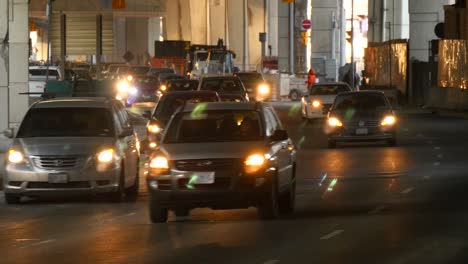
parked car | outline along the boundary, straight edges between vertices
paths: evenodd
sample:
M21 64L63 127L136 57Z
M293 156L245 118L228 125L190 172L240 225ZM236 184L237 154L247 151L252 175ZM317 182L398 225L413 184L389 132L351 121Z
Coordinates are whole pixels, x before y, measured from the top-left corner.
M139 180L138 176L139 152L139 141L123 105L119 101L100 98L68 98L42 101L33 104L26 114L15 137L12 130L5 131L5 135L13 139L12 145L7 154L3 188L6 202L10 204L19 203L22 196L33 196L106 193L115 201L121 201L125 195L134 198L138 192Z
M266 219L276 218L282 213L290 213L294 211L295 202L296 176L295 148L271 106L261 103L222 103L187 104L172 117L163 136L160 146L151 154L147 183L150 195L149 202L149 211L151 222L167 222L168 210L174 210L177 216L187 216L191 209L201 207L221 209L246 208L252 206L257 207L261 218Z
M301 107L302 117L305 119L312 119L323 118L327 117L328 112L335 99L337 95L344 92L348 92L352 91L351 87L348 84L339 82L335 82L331 83L323 83L315 84L311 86L309 92L303 98L302 96Z
M339 94L335 99L328 116L327 124L328 144L330 148L334 148L338 142L358 142L381 141L386 142L393 147L397 143L396 134L398 122L391 105L383 92L373 91L361 91L359 92L348 92Z
M198 90L203 91L213 91L217 92L220 96L229 95L237 95L241 96L244 100L242 101L249 101L249 96L244 86L239 78L234 76L212 76L210 77L205 77L201 79L199 85Z
M235 74L235 76L239 77L247 91L249 95L249 98L259 101L263 101L271 99L271 85L266 81L261 73L255 72L240 72Z
M61 72L59 67L55 66L49 66L47 72L47 66L29 66L29 91L31 97L40 97L45 91L46 84L46 80L71 80L75 74L72 70L66 69L65 72L65 76L61 76Z

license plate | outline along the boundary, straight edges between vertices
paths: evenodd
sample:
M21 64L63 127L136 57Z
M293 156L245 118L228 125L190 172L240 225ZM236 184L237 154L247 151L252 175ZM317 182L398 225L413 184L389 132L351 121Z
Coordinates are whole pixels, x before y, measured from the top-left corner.
M215 180L215 172L199 172L195 174L192 177L193 184L213 184Z
M368 133L368 129L366 128L359 128L357 129L356 130L356 135L367 135Z
M49 174L48 177L48 182L51 183L67 183L68 181L68 175L65 173L55 173L53 174Z

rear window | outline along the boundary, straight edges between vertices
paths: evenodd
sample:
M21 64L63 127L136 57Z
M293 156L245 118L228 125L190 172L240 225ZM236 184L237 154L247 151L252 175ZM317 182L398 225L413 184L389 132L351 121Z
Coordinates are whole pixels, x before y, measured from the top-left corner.
M347 92L351 91L350 88L344 85L313 85L310 91L310 95L336 95L340 93Z
M244 88L242 85L241 81L238 79L207 79L202 81L202 85L201 90L207 90L221 92L232 93L245 92Z
M168 129L164 143L168 144L181 143L196 143L225 142L256 141L263 140L262 125L259 113L255 111L231 110L203 111L203 104L199 104L191 113L180 113L176 115Z
M363 111L367 111L386 110L390 109L390 107L386 100L384 95L379 94L361 93L356 94L350 94L338 96L335 101L333 108L333 110L344 111L352 110Z
M167 89L170 91L182 91L197 90L198 85L198 81L188 80L186 81L169 81L167 84Z
M206 94L199 94L193 93L195 94L183 95L167 95L163 96L157 105L156 109L153 116L155 118L163 124L166 124L177 109L182 106L187 102L193 103L206 102L215 102L220 101L216 95Z
M129 68L129 73L135 74L136 75L143 75L148 73L149 69L149 67L134 67L130 69Z
M109 137L114 135L114 129L111 114L107 109L101 108L70 108L33 108L28 112L19 129L17 138L43 137Z

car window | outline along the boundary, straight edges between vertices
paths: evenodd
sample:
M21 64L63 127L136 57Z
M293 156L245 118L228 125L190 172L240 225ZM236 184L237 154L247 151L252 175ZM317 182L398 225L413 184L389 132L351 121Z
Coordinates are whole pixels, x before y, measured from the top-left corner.
M202 85L201 90L206 90L222 92L241 92L245 91L239 79L209 79L202 81Z
M174 81L170 81L167 83L167 87L168 91L179 91L196 90L198 86L198 82L196 81L191 80L183 81L178 80Z
M279 125L273 113L269 108L265 108L265 112L266 130L266 136L272 136L277 129L279 129Z
M379 94L363 93L350 94L338 96L335 101L333 108L333 110L345 111L349 110L366 111L387 110L391 108L386 99L384 95Z
M347 92L351 91L350 88L345 85L313 85L311 89L309 94L312 95L336 95L340 93Z
M262 140L263 136L260 116L258 112L254 111L232 110L218 110L212 111L185 113L181 113L177 114L171 123L163 143L171 144L176 143L213 142L222 142L255 141Z
M264 81L262 75L260 74L238 74L237 76L240 78L243 83L248 85L253 84L259 83Z
M112 119L110 112L106 109L102 108L74 108L68 107L66 108L34 108L28 111L21 125L17 136L18 138L39 137L109 137L114 135L114 131Z
M129 120L127 111L121 103L118 103L117 106L117 112L119 119L120 125L121 123L122 128L126 128L131 127L131 124Z
M40 76L44 76L46 75L46 71L41 69L30 69L29 71L29 75L30 73L33 77Z

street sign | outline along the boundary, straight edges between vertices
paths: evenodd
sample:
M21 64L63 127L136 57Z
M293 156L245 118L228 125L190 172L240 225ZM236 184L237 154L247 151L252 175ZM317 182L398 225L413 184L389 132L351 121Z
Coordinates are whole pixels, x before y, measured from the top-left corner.
M302 24L302 28L303 30L307 30L311 29L311 21L307 19L305 19L304 21L303 19L301 26Z

